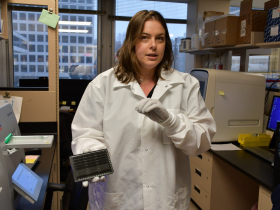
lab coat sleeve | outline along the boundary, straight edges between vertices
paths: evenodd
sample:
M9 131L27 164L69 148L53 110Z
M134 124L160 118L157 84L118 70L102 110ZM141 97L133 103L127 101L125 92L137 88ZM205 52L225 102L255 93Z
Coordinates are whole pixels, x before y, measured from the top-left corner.
M104 141L103 126L102 127L103 119L104 100L99 91L99 88L95 81L92 81L87 87L81 100L73 121L72 124L72 138L73 136L72 144L72 148L73 154L78 154L82 153L83 149L90 148L92 151L107 148Z
M166 130L166 135L171 138L175 146L183 151L187 155L197 155L202 153L210 149L212 139L216 131L216 125L214 120L212 116L206 107L203 98L201 97L199 84L196 79L190 82L194 84L188 84L192 86L191 90L188 96L184 95L182 102L182 106L184 110L180 110L176 112L170 111L171 116L174 120L173 126L167 127Z

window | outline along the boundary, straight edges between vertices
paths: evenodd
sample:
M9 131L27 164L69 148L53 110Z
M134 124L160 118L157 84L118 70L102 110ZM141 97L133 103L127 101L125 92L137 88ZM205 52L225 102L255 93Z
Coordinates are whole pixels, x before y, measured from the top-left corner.
M37 41L40 42L44 42L44 35L37 35Z
M79 46L78 49L79 49L79 53L84 53L84 47Z
M61 46L62 48L62 52L64 53L68 53L68 46Z
M62 43L68 43L68 36L62 36Z
M38 55L37 58L38 58L38 62L44 62L44 56L42 55Z
M35 24L28 24L28 30L31 31L35 31Z
M26 13L20 13L19 18L20 16L20 20L26 20Z
M31 21L35 21L35 14L33 13L28 13L28 20Z
M80 43L84 43L84 37L78 37L78 42Z
M38 72L44 72L44 65L38 65Z
M14 31L18 30L18 24L17 23L13 23L13 29Z
M70 43L76 43L76 36L71 36L70 39Z
M35 45L29 45L29 52L35 52Z
M36 65L29 65L29 72L36 72Z
M115 55L122 45L126 35L126 31L129 21L121 17L131 17L135 15L138 11L146 9L149 10L154 10L158 11L162 14L164 18L169 19L173 19L173 23L167 23L168 31L171 39L174 56L174 61L172 67L184 73L185 69L185 57L184 53L179 53L179 47L181 39L186 37L186 32L187 26L185 22L187 18L187 4L185 3L164 2L156 1L147 1L135 0L127 4L125 0L116 0L116 16L123 16L118 18L115 22Z
M86 43L88 44L92 44L92 37L86 37Z
M27 65L21 65L21 72L27 72Z
M29 55L29 62L36 62L36 56L34 55Z
M71 46L70 49L70 53L76 53L76 46Z
M20 23L20 31L26 31L26 24Z
M29 41L33 42L37 41L35 39L35 35L33 34L29 34L28 38L29 36Z
M28 56L24 55L19 56L21 57L21 62L27 62L27 57Z
M37 45L37 52L44 52L44 45Z
M14 82L13 83L14 87L19 87L19 79L26 78L26 79L31 78L39 78L39 76L44 76L48 77L48 73L45 73L45 70L41 71L40 75L37 74L39 71L38 65L42 65L44 70L46 65L45 60L45 48L48 44L45 38L49 32L45 30L45 25L37 21L42 13L40 12L33 12L12 10L11 22L13 26L12 31L12 45L14 58L13 61L13 71L14 69L13 78ZM37 55L37 52L42 54Z
M38 24L37 27L37 31L42 32L44 31L44 26L40 24Z

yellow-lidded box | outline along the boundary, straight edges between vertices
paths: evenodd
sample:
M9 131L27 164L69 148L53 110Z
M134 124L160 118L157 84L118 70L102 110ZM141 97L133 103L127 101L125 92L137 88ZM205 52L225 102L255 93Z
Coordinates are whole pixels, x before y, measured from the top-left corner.
M270 135L263 133L259 134L240 134L238 140L241 146L269 146L270 141L271 139Z

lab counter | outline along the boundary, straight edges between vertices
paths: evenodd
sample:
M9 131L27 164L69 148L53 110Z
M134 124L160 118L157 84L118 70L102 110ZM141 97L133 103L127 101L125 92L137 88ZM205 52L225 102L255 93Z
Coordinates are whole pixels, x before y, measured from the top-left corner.
M250 153L245 151L242 147L238 146L243 150L235 151L214 151L210 149L209 152L219 158L233 167L253 180L259 184L272 192L275 187L279 184L280 184L280 172L274 170L270 163L265 160Z
M37 201L33 204L32 204L24 198L22 197L19 204L17 208L17 210L36 210L43 209L45 196L47 187L48 184L51 171L52 164L54 156L57 143L57 136L55 133L54 138L54 140L51 148L42 148L42 154L39 159L33 167L32 169L37 175L43 179L43 182L41 190Z

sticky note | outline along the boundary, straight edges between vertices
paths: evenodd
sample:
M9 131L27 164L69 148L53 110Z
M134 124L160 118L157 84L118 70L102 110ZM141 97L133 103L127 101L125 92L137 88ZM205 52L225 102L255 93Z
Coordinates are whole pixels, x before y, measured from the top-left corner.
M72 100L71 105L76 105L76 103L77 102L73 101Z
M39 22L43 23L53 28L56 28L56 26L60 17L60 16L53 13L49 13L47 10L43 9L41 15L39 19Z
M62 105L66 105L66 101L62 101Z
M219 93L219 95L224 96L225 95L224 91L220 90Z

